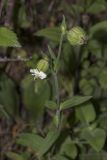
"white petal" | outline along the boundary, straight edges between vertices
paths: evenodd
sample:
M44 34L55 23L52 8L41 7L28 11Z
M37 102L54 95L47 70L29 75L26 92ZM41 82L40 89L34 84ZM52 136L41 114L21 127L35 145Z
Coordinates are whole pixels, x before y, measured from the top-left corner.
M39 72L36 68L34 71L35 75L39 75Z
M30 69L30 72L33 73L34 73L34 69Z
M37 69L30 69L31 74L34 76L34 79L38 78L43 79L47 77L47 76L44 72L40 71Z
M30 72L34 74L34 75L39 74L39 71L36 69L30 69Z
M44 72L40 71L39 77L42 79L45 79L47 76Z

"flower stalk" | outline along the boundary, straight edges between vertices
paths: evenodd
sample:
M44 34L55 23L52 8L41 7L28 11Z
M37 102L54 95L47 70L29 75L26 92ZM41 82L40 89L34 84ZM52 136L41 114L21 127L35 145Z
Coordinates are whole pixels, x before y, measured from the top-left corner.
M56 117L55 115L56 120L56 124L58 129L60 129L61 118L60 103L60 93L59 89L58 74L58 66L60 59L61 52L64 36L64 35L62 32L60 39L59 47L58 52L57 59L56 57L55 70L53 72L54 82L55 82L56 96L56 102L58 107L56 111Z

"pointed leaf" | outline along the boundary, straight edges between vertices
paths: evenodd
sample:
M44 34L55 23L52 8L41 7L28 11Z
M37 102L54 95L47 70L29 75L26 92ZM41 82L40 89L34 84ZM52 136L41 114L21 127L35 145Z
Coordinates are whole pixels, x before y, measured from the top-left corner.
M17 143L22 145L25 146L32 148L34 150L39 151L44 141L44 139L38 135L37 134L27 133L22 133L24 134L20 134L19 138L17 139Z
M40 30L36 33L34 34L37 36L39 36L47 38L53 41L59 42L60 41L61 31L59 27L50 27L48 28L42 29Z
M29 147L38 153L39 158L40 157L46 153L50 148L56 140L58 138L59 134L59 132L57 131L50 131L45 138L43 138L40 136L36 134L25 133L21 134L17 140L17 143L22 145L25 146Z
M52 146L55 142L59 136L60 132L59 134L59 131L55 130L57 131L51 131L49 132L44 140L43 144L40 149L39 152L39 156L43 156Z
M70 108L81 104L91 99L93 97L91 96L75 96L71 98L72 99L67 100L62 103L61 102L60 109L62 110Z

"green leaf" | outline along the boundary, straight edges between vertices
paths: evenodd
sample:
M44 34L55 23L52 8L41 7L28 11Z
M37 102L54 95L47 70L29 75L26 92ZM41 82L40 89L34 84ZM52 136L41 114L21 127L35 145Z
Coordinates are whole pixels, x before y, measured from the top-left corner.
M91 34L95 33L97 31L102 29L107 31L107 26L106 28L107 24L107 21L103 21L101 22L100 22L92 26L90 29Z
M104 31L107 32L107 21L104 21L100 22L96 24L91 27L90 26L89 34L90 32L89 36L92 37L96 32L98 34L98 30L100 33L99 34L102 34Z
M58 108L56 103L53 101L46 101L45 105L48 109L55 110Z
M90 6L87 10L86 12L89 13L93 14L97 14L106 10L106 8L107 8L105 4L101 3L101 0L100 2L96 2L96 1L91 5Z
M92 104L93 103L88 103L86 104L82 104L80 107L76 108L76 112L77 118L83 122L84 122L84 121L88 123L94 121L96 117L96 113Z
M70 160L68 158L62 155L58 154L59 155L55 156L55 160Z
M0 103L4 112L5 112L4 114L6 115L7 112L7 118L9 113L10 116L11 115L15 115L15 117L18 113L19 99L19 98L17 93L15 84L14 83L9 77L4 74L1 74L0 77Z
M42 157L52 146L55 142L59 136L60 132L59 134L59 131L55 130L57 131L49 131L49 132L44 140L44 141L39 151L39 156L41 156Z
M5 27L0 27L0 46L5 47L21 47L20 43L18 41L17 37L15 33L9 29Z
M90 40L88 43L87 47L89 52L93 53L91 54L97 56L99 58L101 58L102 54L101 56L102 50L101 52L102 46L97 40ZM97 53L97 54L96 55L96 53Z
M25 6L26 5L22 5L19 9L18 16L18 22L21 28L27 28L31 27L31 23L30 19L27 14L27 12Z
M59 135L59 132L57 131L50 131L45 138L43 138L40 136L36 134L25 133L21 134L19 138L17 139L17 143L22 145L25 146L30 147L37 152L39 157L43 156L51 147L57 139Z
M42 29L35 33L36 36L39 36L47 38L53 41L59 42L60 41L61 31L60 27L50 27L48 28Z
M81 155L81 159L84 160L107 160L107 152L103 151L103 150L99 152L94 151L96 150L91 149L86 153L82 153Z
M99 123L102 128L106 130L107 130L107 113L102 114L99 118ZM107 103L106 104L107 106Z
M61 102L60 109L62 110L70 108L81 104L84 103L92 98L92 96L75 96L71 98L72 99L67 100L62 103Z
M23 156L17 153L11 152L9 152L5 155L12 160L26 160Z
M107 89L107 69L105 68L104 67L101 73L100 72L98 79L99 77L99 82L101 86L103 89Z
M45 108L45 102L49 99L50 95L50 87L47 81L45 80L36 80L35 82L31 76L26 76L25 79L24 78L21 85L22 87L22 96L25 107L27 108L30 114L30 118L35 121L36 120L41 117Z
M81 90L83 94L87 96L88 95L92 95L93 93L93 87L90 83L89 80L88 80L84 78L82 78L79 83L80 90ZM85 76L84 77L88 76L87 75L87 72L85 72ZM84 74L83 72L81 73ZM84 71L86 70L82 70Z
M18 140L17 138L17 143L22 145L25 146L32 148L34 150L39 151L44 141L44 139L40 136L36 134L30 133L22 133L24 134L20 134Z
M70 137L68 137L62 145L61 148L60 154L67 156L67 157L75 159L77 155L77 147L76 146L72 141Z
M91 146L91 147L97 151L98 152L102 149L105 143L106 137L106 133L103 129L97 128L93 129L95 130L91 130L87 129L83 130L82 137L87 140L87 141Z

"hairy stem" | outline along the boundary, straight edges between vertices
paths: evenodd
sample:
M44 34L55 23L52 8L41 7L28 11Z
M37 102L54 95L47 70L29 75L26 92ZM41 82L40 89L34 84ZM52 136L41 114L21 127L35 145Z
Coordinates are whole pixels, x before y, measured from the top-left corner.
M62 46L63 40L63 36L64 38L63 32L61 35L59 47L58 51L57 62L58 63L60 58Z
M57 69L60 58L62 46L63 40L63 36L64 38L63 32L61 35L60 42L59 46L58 53L56 61L56 65L57 65L54 72L54 77L56 92L57 102L58 108L56 112L56 116L58 117L58 123L57 126L59 130L60 128L61 118L60 105L60 93L59 89L58 76L58 67Z
M60 104L60 93L59 89L58 76L58 65L60 58L62 46L64 35L62 32L60 39L59 47L58 51L57 58L55 56L53 52L50 47L49 45L48 48L51 58L54 59L55 65L53 69L52 67L52 72L54 80L55 88L55 92L56 102L58 107L56 111L56 117L58 118L58 122L57 126L59 130L61 119Z
M53 75L55 84L56 94L56 98L57 104L59 107L60 102L59 91L59 87L57 74L56 72L53 72Z

